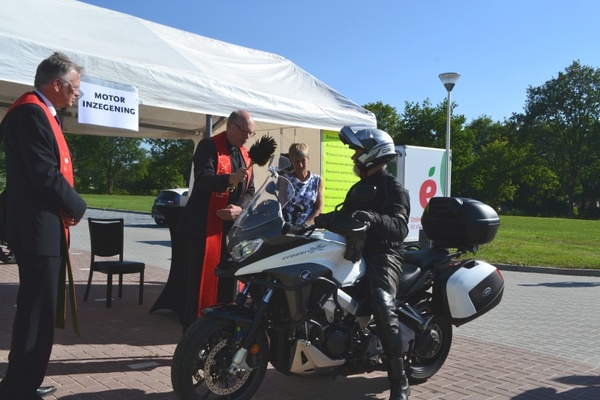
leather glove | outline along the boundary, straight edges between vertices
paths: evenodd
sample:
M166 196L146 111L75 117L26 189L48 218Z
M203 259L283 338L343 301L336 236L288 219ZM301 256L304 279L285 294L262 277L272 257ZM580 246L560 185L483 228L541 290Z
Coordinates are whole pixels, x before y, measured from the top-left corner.
M329 212L331 213L324 213L317 216L314 220L314 227L318 229L327 229L330 223L332 218L333 218L334 212Z
M368 224L372 224L375 218L373 213L368 211L358 210L352 214L352 217L358 221L364 222Z

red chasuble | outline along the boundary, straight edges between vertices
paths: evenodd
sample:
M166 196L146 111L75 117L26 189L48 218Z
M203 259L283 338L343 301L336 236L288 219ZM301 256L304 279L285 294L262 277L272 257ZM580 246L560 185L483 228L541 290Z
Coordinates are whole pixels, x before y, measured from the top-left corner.
M213 192L210 197L207 218L205 250L200 283L198 305L198 316L202 316L202 310L217 303L218 278L214 274L215 269L221 258L221 250L223 230L223 220L216 215L216 211L227 207L228 202L229 192L226 188L224 192ZM232 169L231 160L225 131L211 138L216 143L217 155L217 159L216 174L232 174ZM250 165L250 159L246 149L243 146L240 150L246 166ZM250 167L248 172L249 176L252 172ZM247 179L248 186L251 179Z

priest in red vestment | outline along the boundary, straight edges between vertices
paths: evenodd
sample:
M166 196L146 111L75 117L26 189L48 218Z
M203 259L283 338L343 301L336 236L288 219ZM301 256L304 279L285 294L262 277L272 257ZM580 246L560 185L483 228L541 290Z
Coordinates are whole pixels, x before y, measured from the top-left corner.
M194 164L194 181L192 191L178 226L179 231L187 236L188 261L187 270L187 285L184 309L183 326L185 330L201 313L202 309L215 304L231 302L235 294L235 280L230 278L218 278L214 276L214 271L221 258L226 254L225 237L242 210L243 201L255 192L252 170L247 168L251 162L245 145L248 139L254 135L254 122L250 112L243 110L231 112L226 125L226 130L210 138L205 138L198 144L193 158Z

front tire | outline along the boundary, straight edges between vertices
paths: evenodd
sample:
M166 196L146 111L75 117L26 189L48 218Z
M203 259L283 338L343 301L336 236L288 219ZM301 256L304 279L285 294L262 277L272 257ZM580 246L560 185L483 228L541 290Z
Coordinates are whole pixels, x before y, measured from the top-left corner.
M176 348L171 367L171 379L175 395L178 400L206 400L222 398L241 400L249 400L258 389L264 377L268 361L268 345L266 334L261 332L255 343L259 347L253 346L254 352L249 351L246 361L252 370L241 370L232 375L227 370L236 351L239 347L238 342L242 339L238 336L240 331L233 321L206 317L197 320L185 331Z
M439 371L443 365L449 353L451 347L453 334L452 325L448 318L440 315L435 315L429 326L433 330L433 334L428 336L429 341L422 343L417 342L415 348L408 361L406 371L410 383L413 384L423 383ZM425 340L425 336L421 336L420 340Z

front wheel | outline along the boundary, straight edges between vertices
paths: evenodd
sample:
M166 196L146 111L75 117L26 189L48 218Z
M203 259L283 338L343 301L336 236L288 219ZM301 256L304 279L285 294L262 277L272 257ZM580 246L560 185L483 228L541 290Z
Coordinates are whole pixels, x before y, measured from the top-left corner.
M242 400L250 399L258 389L264 377L268 361L268 344L265 332L260 333L248 354L246 360L249 369L240 370L232 374L227 371L233 356L238 349L241 340L240 329L233 321L204 317L197 320L185 331L176 348L171 367L171 379L174 392L178 400L195 400L204 399L208 400L222 398Z
M411 356L408 361L407 374L410 383L415 384L424 382L435 374L443 365L449 353L452 342L452 325L448 318L440 315L435 315L429 326L429 330L417 336L415 345Z

